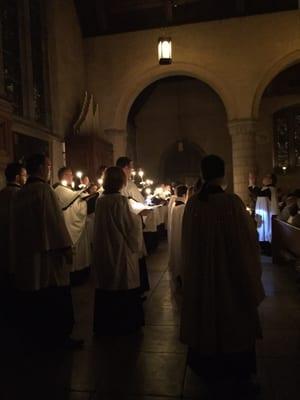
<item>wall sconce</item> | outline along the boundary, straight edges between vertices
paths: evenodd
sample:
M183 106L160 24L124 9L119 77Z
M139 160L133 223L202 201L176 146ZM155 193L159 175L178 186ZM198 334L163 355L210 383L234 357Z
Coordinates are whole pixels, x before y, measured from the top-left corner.
M172 43L171 38L159 38L158 43L158 56L159 64L162 65L167 65L172 63Z

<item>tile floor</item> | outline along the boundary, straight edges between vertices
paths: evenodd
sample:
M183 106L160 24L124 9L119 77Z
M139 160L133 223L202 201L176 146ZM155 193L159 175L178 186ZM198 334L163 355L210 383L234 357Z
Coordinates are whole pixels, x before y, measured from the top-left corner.
M92 334L93 290L91 283L74 288L73 292L76 317L77 321L74 336L84 338L86 342L83 350L71 353L58 352L46 353L23 353L16 349L7 352L1 359L0 400L26 399L52 400L143 400L212 399L203 383L186 365L186 347L178 341L179 319L178 307L171 294L169 278L167 270L167 251L166 244L162 243L155 254L151 255L148 260L152 288L145 306L146 310L146 325L142 333L130 337L94 339ZM300 398L300 292L296 286L293 268L273 266L268 258L263 258L263 281L268 296L260 308L265 338L257 346L259 377L262 388L261 394L256 398L260 400L291 400ZM229 398L225 394L219 398ZM250 396L242 398L248 400Z

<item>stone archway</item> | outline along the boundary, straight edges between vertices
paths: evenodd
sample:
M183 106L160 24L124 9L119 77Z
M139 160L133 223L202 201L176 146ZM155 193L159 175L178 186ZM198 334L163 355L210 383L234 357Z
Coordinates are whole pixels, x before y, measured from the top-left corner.
M228 120L234 119L236 112L235 100L231 93L230 88L226 86L225 82L220 80L212 73L203 67L195 64L181 63L174 63L168 66L160 66L158 65L145 71L143 74L138 77L135 76L127 77L126 81L131 83L124 88L123 94L118 103L114 114L113 125L117 131L126 130L127 119L131 106L139 94L148 86L152 83L160 79L172 76L186 76L195 78L205 83L215 91L223 102L227 115Z
M252 115L254 120L257 120L259 116L259 110L261 102L262 97L267 87L273 79L283 71L288 68L300 62L300 50L296 50L296 51L289 53L275 62L265 73L263 77L259 83L256 89L253 101L252 110Z

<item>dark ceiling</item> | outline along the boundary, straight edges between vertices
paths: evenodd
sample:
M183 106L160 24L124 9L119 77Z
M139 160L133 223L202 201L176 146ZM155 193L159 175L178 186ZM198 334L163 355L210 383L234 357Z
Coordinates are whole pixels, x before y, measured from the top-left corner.
M82 33L84 37L89 37L124 32L197 22L230 18L235 17L280 11L298 9L298 0L74 0L75 2L81 25Z

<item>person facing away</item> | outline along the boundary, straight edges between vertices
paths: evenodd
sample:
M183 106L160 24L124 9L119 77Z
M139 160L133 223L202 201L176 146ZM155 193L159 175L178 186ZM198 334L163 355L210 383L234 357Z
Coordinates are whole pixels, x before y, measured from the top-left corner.
M121 190L121 194L127 198L131 212L132 212L140 217L139 232L140 241L139 257L140 279L140 287L141 295L143 296L145 292L149 291L150 288L148 272L146 261L147 253L143 235L143 217L147 217L152 211L144 210L143 206L145 202L145 200L135 183L131 180L131 175L133 168L133 162L130 158L126 156L121 156L117 161L115 165L122 169L126 177L126 183Z
M26 165L29 177L25 185L20 189L15 198L13 210L14 215L13 240L15 280L17 292L17 321L19 329L31 344L38 344L43 346L75 348L82 345L82 341L77 341L70 338L74 322L72 301L69 283L69 273L72 260L72 254L71 250L72 242L66 227L56 194L48 183L50 176L51 165L48 157L42 154L35 154L28 159Z
M130 334L144 325L144 317L140 292L139 253L140 244L139 217L130 211L127 198L121 194L123 188L126 184L126 176L120 167L110 167L105 171L103 184L104 192L97 202L95 215L93 260L96 276L96 285L94 315L94 331L96 335L117 335Z
M250 194L256 198L255 209L255 218L257 222L257 229L259 236L259 241L263 243L271 243L272 239L272 217L279 214L279 210L276 189L277 177L273 174L266 174L263 179L261 188L256 185L256 180L254 176L250 176L249 181L249 185L248 187Z
M73 261L71 279L76 283L80 283L85 277L89 271L91 260L91 252L87 224L87 215L93 213L95 209L95 201L98 196L97 192L95 197L87 196L80 192L72 189L73 173L69 167L61 167L58 172L58 177L59 181L53 186L59 201L60 206L63 211L65 222L73 244Z
M182 262L181 246L182 240L182 222L187 196L188 187L184 185L178 185L175 190L177 195L175 200L174 205L172 212L171 219L171 227L170 231L171 235L169 242L170 249L169 250L169 269L174 282L177 287L181 287L181 280L182 270L181 266Z
M12 239L11 235L12 219L13 218L12 209L13 202L16 194L26 182L27 174L25 167L19 163L9 163L5 169L6 187L0 191L0 219L1 223L0 228L0 253L2 258L0 272L0 288L7 288L12 285L13 277L12 279L13 273L10 248Z
M224 161L219 156L211 155L204 158L201 164L204 181L201 191L190 199L185 208L183 219L182 242L183 277L183 299L180 334L182 342L188 344L188 364L199 374L209 379L228 377L247 378L256 371L255 344L257 338L262 336L257 308L265 296L261 280L261 271L259 247L254 223L238 195L226 193L223 188L225 169Z

